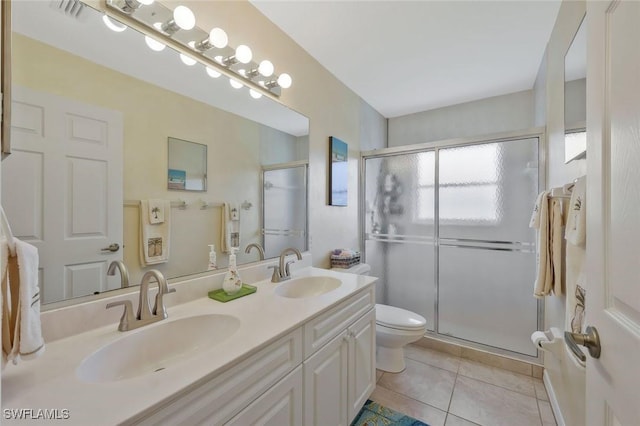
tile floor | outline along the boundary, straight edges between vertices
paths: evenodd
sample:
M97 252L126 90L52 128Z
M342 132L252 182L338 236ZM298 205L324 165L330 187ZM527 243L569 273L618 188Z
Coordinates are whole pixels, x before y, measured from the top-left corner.
M475 425L488 426L555 426L556 424L544 386L541 380L528 375L521 374L433 349L415 345L408 345L405 352L406 370L400 373L377 372L377 386L370 399L387 407L401 412L427 423L431 426L471 426Z

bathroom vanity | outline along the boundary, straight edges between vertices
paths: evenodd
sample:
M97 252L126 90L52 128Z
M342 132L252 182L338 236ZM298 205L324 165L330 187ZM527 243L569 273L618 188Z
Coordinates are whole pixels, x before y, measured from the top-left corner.
M107 312L110 324L47 343L45 354L38 359L7 366L3 374L3 409L33 409L68 410L70 424L251 424L259 419L263 424L284 425L319 424L348 425L375 388L375 345L374 278L308 267L293 272L292 280L277 284L264 280L254 283L259 290L254 294L225 304L206 298L207 291L219 287L219 274L174 284L177 292L166 297L169 319L128 332L118 332L115 320L120 312ZM106 303L134 297L126 294L71 307L65 314L71 321L82 322L84 316L104 316ZM338 287L329 286L315 293L309 290L329 280L340 280ZM254 268L267 270L262 263ZM169 301L175 295L180 303Z

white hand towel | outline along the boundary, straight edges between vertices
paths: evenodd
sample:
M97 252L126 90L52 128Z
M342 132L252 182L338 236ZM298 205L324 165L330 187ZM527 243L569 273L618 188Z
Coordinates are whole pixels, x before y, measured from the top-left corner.
M546 192L544 191L537 196L536 200L530 221L529 226L531 228L537 229L539 228L540 218L541 204Z
M222 203L221 213L220 234L221 239L220 244L220 250L224 253L229 253L231 245L230 236L231 238L230 214L229 203Z
M162 224L165 220L165 200L157 199L148 199L149 221L150 224Z
M538 196L539 200L534 209L534 216L537 215L537 218L533 217L531 221L533 228L537 229L537 250L536 255L537 271L537 275L534 287L534 297L541 298L551 293L552 285L552 275L551 260L549 244L549 211L548 192L543 192Z
M140 200L140 262L143 267L154 264L165 263L169 261L170 247L171 223L171 208L170 201L163 200L164 222L156 224L151 224L149 218L149 202L146 200Z
M9 361L18 362L21 358L27 360L38 357L44 352L45 344L41 331L40 312L40 298L38 282L38 272L39 260L37 248L27 243L14 238L16 249L16 256L9 256L6 241L2 242L2 285L3 313L2 342L3 350L2 365ZM4 320L8 320L6 326Z
M566 229L566 238L571 244L582 247L585 247L586 243L586 175L577 180L574 186L569 206L569 210Z

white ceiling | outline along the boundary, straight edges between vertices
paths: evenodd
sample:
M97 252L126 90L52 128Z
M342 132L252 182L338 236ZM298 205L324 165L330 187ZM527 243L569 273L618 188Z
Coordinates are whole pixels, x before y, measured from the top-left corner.
M256 7L339 79L383 115L389 118L532 88L560 6L560 0L460 1L295 1L251 0Z

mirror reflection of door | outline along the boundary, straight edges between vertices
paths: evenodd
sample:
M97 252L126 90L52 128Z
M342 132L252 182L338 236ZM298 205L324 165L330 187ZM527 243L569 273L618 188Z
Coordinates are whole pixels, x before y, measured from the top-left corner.
M105 249L114 243L122 245L122 177L123 119L121 113L52 94L16 86L13 91L12 120L11 124L12 152L2 163L2 201L15 236L37 247L40 261L40 285L44 304L75 297L84 296L120 287L120 277L107 277L106 272L110 261L122 259L122 250L112 251Z
M585 158L586 154L586 60L587 52L586 21L584 18L565 56L565 91L564 96L565 104L564 108L565 126L565 164L576 159Z

